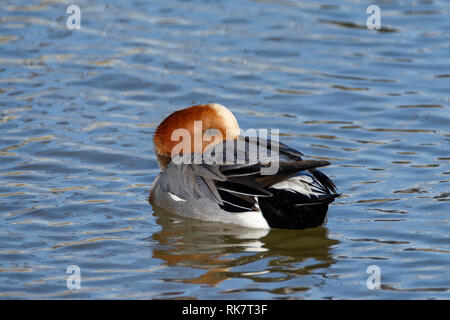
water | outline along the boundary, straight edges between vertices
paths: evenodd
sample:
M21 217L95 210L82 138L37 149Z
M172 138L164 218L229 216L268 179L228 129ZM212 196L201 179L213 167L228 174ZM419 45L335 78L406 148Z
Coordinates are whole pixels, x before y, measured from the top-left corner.
M81 30L67 30L65 10L72 1L56 0L30 2L2 0L0 10L0 298L74 298L321 299L412 299L450 299L450 248L449 225L450 175L450 117L449 106L450 50L449 2L444 0L388 1L165 1L76 1L81 9ZM342 195L330 208L324 227L300 231L273 230L263 231L186 220L163 212L154 212L146 200L151 183L158 173L151 135L160 121L172 111L198 103L218 102L232 109L242 128L280 128L282 141L311 158L331 160L332 166L323 169L336 183ZM366 29L367 7L376 2L381 8L381 31ZM81 290L69 290L66 285L67 267L74 264L81 268ZM377 265L381 272L381 289L367 289L368 266Z

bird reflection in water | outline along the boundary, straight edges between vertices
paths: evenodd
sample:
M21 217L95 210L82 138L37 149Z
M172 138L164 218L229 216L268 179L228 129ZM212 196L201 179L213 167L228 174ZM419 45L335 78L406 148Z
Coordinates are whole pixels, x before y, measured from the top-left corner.
M162 209L153 207L158 224L163 228L158 232L154 233L152 237L156 244L153 250L153 257L163 260L168 266L189 267L206 271L202 275L194 278L171 279L166 281L177 281L215 286L225 280L232 278L245 278L260 282L265 281L281 281L318 272L317 269L327 268L335 262L330 253L330 248L337 245L339 241L328 238L328 228L320 227L302 230L268 229L257 229L245 228L237 226L189 219L177 216ZM265 270L254 270L253 261L266 260ZM239 267L239 271L233 271L235 267Z

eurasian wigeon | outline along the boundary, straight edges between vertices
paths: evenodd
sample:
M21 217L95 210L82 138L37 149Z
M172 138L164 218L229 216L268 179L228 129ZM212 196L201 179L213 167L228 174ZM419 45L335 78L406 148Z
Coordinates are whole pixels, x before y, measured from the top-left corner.
M329 205L338 196L334 183L323 173L315 168L329 165L329 161L315 160L302 160L303 154L273 139L254 138L241 135L238 123L231 111L219 104L207 104L194 106L172 113L157 127L153 138L156 155L161 172L152 184L149 201L153 205L173 213L191 218L239 225L254 228L278 228L301 229L323 225ZM252 161L255 150L261 155L270 154L269 158L258 157L256 161ZM208 161L198 156L207 154L211 155ZM180 137L187 138L180 148ZM182 133L187 133L190 137L186 137ZM198 140L199 134L202 140Z

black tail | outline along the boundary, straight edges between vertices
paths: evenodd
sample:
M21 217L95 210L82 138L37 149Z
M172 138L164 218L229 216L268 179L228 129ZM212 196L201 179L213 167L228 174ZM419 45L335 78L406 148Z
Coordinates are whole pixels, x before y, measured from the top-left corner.
M316 227L322 225L325 220L329 204L334 201L338 194L330 194L317 197L311 197L298 193L294 193L290 191L281 189L269 188L273 196L268 198L257 198L261 212L271 228L296 229L302 229Z

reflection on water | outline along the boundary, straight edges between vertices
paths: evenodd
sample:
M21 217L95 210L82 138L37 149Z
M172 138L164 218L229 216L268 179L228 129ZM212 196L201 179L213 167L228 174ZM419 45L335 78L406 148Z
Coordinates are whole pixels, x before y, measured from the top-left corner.
M153 257L163 260L169 266L184 266L202 270L202 274L193 278L187 277L164 279L168 281L180 281L186 283L204 284L214 286L226 280L240 278L246 278L258 283L263 282L283 282L290 279L314 274L323 275L319 270L328 267L334 262L329 250L340 241L328 238L328 229L321 227L307 230L255 229L238 227L231 225L192 220L179 217L155 207L155 214L162 229L151 236L157 243L153 251ZM297 279L299 287L279 288L272 288L271 292L287 293L293 290L299 290L304 291L310 289L301 285L301 279ZM228 288L223 291L228 293L247 289Z

